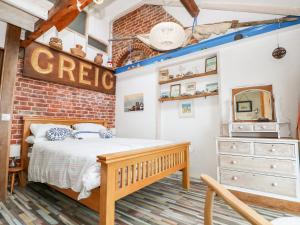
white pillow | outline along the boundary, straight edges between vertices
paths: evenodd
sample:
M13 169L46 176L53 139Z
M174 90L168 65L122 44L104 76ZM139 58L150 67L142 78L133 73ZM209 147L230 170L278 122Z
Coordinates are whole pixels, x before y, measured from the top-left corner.
M30 129L32 134L37 138L42 137L46 137L46 132L52 128L57 127L62 128L66 128L70 129L70 126L58 124L31 124Z
M77 123L79 124L74 124L73 127L75 130L80 131L93 131L98 132L108 129L102 125L93 123Z
M101 137L100 138L100 133L95 131L77 131L79 130L73 132L73 137L76 139L85 139L96 138L100 139Z
M29 144L33 144L44 141L48 141L46 137L42 137L36 138L35 136L31 135L32 136L28 136L25 141Z

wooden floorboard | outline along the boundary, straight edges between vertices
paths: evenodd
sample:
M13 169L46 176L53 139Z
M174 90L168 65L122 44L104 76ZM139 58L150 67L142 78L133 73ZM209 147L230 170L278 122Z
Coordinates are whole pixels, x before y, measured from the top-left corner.
M122 225L155 225L199 225L203 224L203 211L206 187L202 183L193 181L192 180L190 192L183 191L181 184L181 176L172 176L143 189L118 201L116 205L116 219L115 224ZM15 225L26 224L46 224L54 225L58 224L79 225L83 224L88 225L98 225L98 214L63 195L42 184L30 184L24 189L16 188L15 194L9 196L8 200L4 203L0 203L0 224L10 224ZM214 205L214 225L246 225L250 224L246 222L219 199L217 198ZM289 215L278 211L267 209L260 207L253 207L268 220Z

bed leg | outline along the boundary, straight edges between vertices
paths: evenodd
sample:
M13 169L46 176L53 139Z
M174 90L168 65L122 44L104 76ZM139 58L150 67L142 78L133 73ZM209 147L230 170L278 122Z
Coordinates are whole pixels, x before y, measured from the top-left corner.
M182 180L182 185L184 189L189 190L190 186L190 181L189 172L189 168L184 168L182 171L182 177L183 175Z
M190 181L189 164L189 147L187 147L185 151L185 154L186 166L182 171L182 185L184 189L189 190L190 186Z
M114 225L115 215L115 206L114 189L115 191L114 184L114 180L115 182L113 169L108 165L102 163L101 166L101 175L100 196L100 220L99 225Z

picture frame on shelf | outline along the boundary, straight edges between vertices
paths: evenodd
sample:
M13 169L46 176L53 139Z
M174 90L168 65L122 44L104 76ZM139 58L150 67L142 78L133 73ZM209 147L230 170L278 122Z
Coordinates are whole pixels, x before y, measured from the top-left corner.
M237 112L251 112L253 111L252 106L252 101L240 101L236 102L236 108Z
M185 86L185 94L194 95L195 95L196 89L196 82L188 82L190 83L186 83Z
M212 83L206 84L206 92L210 93L215 92L219 91L218 90L218 82L214 82L216 83Z
M162 81L168 81L170 79L169 76L169 70L167 69L163 69L165 70L160 70L160 76L159 80Z
M178 97L181 95L181 85L179 84L173 84L175 85L171 85L170 88L170 96L171 98Z
M194 109L195 111L194 106L194 101L190 100L186 100L188 101L180 101L179 104L179 117L182 118L193 118L195 114Z
M164 91L162 92L161 93L161 98L169 98L170 96L170 92L168 91Z
M207 72L216 71L217 69L217 56L212 57L208 58L205 61L205 72Z

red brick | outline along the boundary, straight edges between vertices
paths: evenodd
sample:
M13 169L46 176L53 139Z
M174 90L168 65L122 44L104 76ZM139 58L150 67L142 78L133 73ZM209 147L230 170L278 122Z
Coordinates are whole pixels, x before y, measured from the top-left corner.
M115 96L73 87L40 81L28 78L22 77L23 69L23 60L19 58L17 79L16 82L13 112L12 130L11 139L11 144L20 144L22 137L23 122L22 119L24 115L49 117L72 118L81 118L104 119L108 121L109 127L115 127L115 117L114 113L115 107Z

